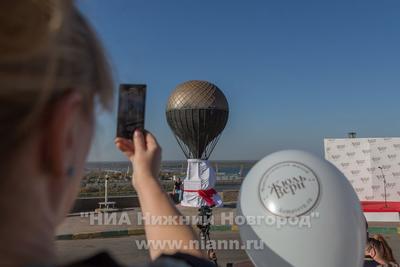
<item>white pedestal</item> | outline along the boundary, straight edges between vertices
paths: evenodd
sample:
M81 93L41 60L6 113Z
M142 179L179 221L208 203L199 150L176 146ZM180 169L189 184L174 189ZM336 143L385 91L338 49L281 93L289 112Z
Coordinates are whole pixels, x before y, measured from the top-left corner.
M206 160L194 159L188 159L187 175L183 183L184 187L183 198L181 204L182 206L193 207L199 207L207 205L206 201L201 197L197 191L202 190L206 190L211 189L215 187L216 179L216 174L210 163ZM220 199L218 195L214 195L215 199ZM221 201L217 206L221 206L223 201Z

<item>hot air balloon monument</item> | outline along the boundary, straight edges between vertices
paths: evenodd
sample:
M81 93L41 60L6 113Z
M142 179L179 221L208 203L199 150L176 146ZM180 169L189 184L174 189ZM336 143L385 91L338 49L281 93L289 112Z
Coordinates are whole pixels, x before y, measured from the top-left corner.
M169 99L166 110L167 121L187 159L188 163L186 177L183 182L184 187L183 198L180 205L190 207L215 207L222 206L222 201L215 189L216 178L216 173L208 160L220 137L227 123L229 114L229 108L227 100L222 91L215 85L206 81L199 81L195 80L182 83L174 90Z

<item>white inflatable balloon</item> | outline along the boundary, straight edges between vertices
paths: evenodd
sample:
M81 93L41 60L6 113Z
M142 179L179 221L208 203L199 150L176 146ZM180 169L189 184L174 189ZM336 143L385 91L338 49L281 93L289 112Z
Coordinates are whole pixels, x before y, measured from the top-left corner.
M358 198L351 185L345 177L332 165L326 161L306 152L293 150L288 150L271 154L260 161L252 168L244 180L240 192L238 207L238 214L247 219L247 223L239 226L241 238L245 244L249 240L262 240L264 247L258 250L256 246L246 250L253 263L258 267L264 266L275 267L361 267L363 263L364 250L366 242L365 222Z

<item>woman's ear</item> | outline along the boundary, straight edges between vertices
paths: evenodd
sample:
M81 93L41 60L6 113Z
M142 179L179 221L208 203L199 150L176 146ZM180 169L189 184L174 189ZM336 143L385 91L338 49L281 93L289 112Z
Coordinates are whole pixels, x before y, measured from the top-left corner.
M81 115L82 97L79 93L72 91L64 95L55 102L51 104L51 110L48 114L47 120L43 122L44 129L41 149L43 152L44 171L49 172L51 177L61 178L68 175L72 172L74 158L78 143L79 121Z
M372 259L374 259L376 255L376 251L375 248L372 247L369 252L370 255Z

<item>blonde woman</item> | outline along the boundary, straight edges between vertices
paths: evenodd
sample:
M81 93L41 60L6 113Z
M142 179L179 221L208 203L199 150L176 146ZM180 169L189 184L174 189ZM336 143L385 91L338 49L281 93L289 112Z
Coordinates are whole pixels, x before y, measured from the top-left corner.
M39 0L0 1L0 174L0 209L1 213L0 228L0 266L53 266L56 261L54 242L55 229L69 211L78 192L86 158L94 131L96 103L106 108L111 106L113 85L109 69L99 42L86 20L79 12L71 0L59 1ZM137 131L132 140L120 139L115 140L116 146L133 162L135 179L133 183L139 195L142 211L154 216L168 215L175 216L180 215L161 188L157 179L161 155L161 150L154 136ZM182 248L196 237L191 228L186 226L170 225L155 226L145 225L147 240L179 240L183 247L157 249L150 248L151 259L157 260L150 265L177 266L206 265L211 263L201 259L202 253L195 248ZM107 254L102 254L72 266L120 266Z

